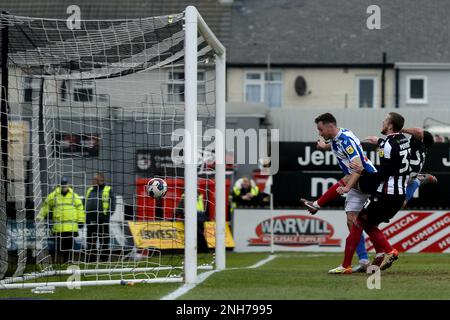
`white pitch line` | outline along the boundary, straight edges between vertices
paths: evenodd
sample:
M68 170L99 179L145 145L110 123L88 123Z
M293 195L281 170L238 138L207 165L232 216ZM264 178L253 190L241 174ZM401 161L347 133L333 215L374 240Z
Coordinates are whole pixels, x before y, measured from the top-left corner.
M198 285L205 281L208 277L217 272L219 271L217 270L213 270L201 274L198 276L198 280L197 283L193 284L185 284L171 293L161 298L161 300L174 300L185 294L196 287ZM239 268L235 268L225 269L225 271L227 270L246 269L252 269L260 267L265 264L271 261L277 257L276 255L270 255L270 256L262 260L251 266L247 267Z
M319 254L315 254L297 255L283 254L279 255L279 258L299 258L297 259L306 258L310 258L323 257L327 256L329 257L342 256L342 253L333 253L323 254L317 253Z
M210 276L214 273L218 271L216 270L212 270L214 271L208 271L199 275L197 283L193 284L185 284L181 287L169 294L161 298L161 300L174 300L185 294L207 279Z
M277 257L276 255L270 255L270 256L265 259L264 259L253 265L246 268L251 269L261 267L263 265L271 261Z

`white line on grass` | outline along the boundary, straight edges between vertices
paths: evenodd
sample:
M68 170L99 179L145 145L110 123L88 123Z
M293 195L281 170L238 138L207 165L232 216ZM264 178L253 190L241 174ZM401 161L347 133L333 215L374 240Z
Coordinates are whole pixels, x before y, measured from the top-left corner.
M251 269L261 267L263 265L271 261L277 257L276 255L270 255L270 256L265 259L264 259L253 265L246 268Z
M271 255L266 258L262 260L251 266L245 267L241 267L229 268L225 270L237 270L248 269L252 269L260 267L278 257L277 255Z
M169 294L161 298L161 300L174 300L185 294L196 286L204 281L210 276L214 273L218 271L216 270L212 270L214 271L208 271L203 273L199 275L197 279L198 279L197 283L193 284L185 284L181 287Z
M162 300L174 300L185 294L194 288L201 283L205 281L208 277L217 272L219 271L217 270L212 270L214 271L209 271L201 274L198 276L198 280L197 283L193 284L186 284L165 296L160 299ZM225 269L225 270L248 269L252 269L260 267L276 258L278 256L274 255L270 255L270 256L262 260L251 266L247 267L239 268L235 268Z
M297 255L283 254L279 255L279 258L299 258L297 259L306 258L310 258L323 257L327 256L328 257L342 256L342 253L330 253L328 254L313 254Z

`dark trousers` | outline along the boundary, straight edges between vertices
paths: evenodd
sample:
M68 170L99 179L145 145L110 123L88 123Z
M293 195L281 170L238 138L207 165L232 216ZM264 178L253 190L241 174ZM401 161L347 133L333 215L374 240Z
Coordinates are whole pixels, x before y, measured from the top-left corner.
M87 252L88 262L94 262L99 259L102 261L108 261L110 254L110 234L109 222L103 223L87 224Z
M78 236L78 232L62 232L60 233L55 233L54 237L55 245L55 263L58 264L70 262L69 261L71 257L71 253L73 253L74 243L74 238Z
M207 218L206 213L202 212L197 212L197 246L198 252L202 253L209 252L206 239L204 233L204 224L207 220Z

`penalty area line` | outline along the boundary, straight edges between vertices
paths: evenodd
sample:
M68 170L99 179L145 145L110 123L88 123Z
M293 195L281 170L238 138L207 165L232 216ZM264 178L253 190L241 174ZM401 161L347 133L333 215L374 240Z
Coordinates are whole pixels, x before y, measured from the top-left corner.
M203 282L214 273L219 272L219 270L211 270L213 271L208 271L201 274L197 277L198 281L194 284L186 284L165 296L164 296L159 300L175 300L184 295L197 286ZM262 260L251 266L247 267L239 268L235 268L225 269L224 271L228 270L247 269L252 269L260 267L276 258L276 255L270 255L270 256Z

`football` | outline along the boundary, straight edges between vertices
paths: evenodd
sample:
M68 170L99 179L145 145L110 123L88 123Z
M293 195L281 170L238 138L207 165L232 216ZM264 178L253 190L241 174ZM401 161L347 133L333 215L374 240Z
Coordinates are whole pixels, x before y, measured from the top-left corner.
M164 197L167 191L168 187L168 186L165 180L160 178L154 178L150 180L149 181L147 185L147 194L151 197L157 199Z

